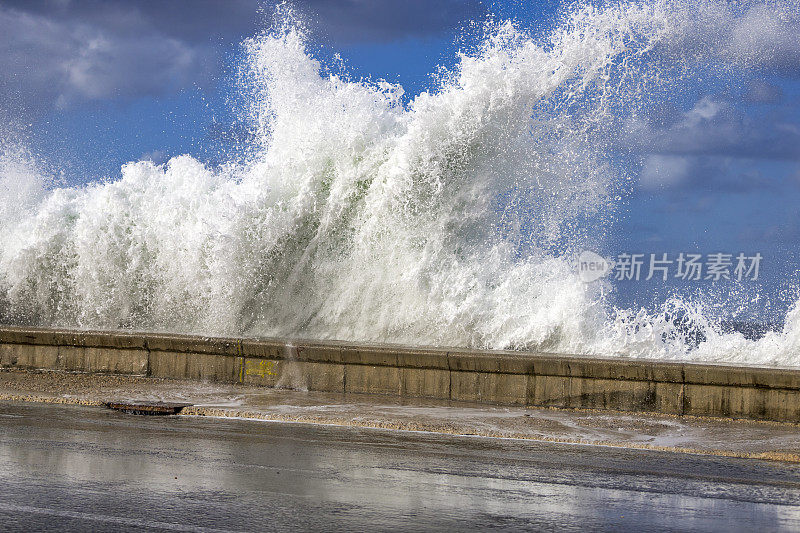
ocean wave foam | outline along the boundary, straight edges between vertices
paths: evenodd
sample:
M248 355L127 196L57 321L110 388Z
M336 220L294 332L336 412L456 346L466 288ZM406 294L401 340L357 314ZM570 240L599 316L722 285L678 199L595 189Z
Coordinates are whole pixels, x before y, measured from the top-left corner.
M481 46L445 75L439 87L404 104L401 87L383 82L356 81L329 71L308 51L307 38L290 17L268 32L244 42L248 60L241 70L254 136L248 160L212 168L186 154L160 166L145 160L124 165L119 180L72 188L53 188L30 156L6 142L0 158L0 318L7 323L351 340L789 365L800 364L800 309L795 305L782 330L754 342L737 333L724 333L693 304L670 299L659 313L610 308L607 284L580 282L571 259L578 249L603 242L620 196L631 180L608 156L610 134L647 99L650 89L685 75L701 54L716 54L732 64L753 61L752 52L736 55L727 47L715 51L696 46L702 35L731 33L754 9L735 12L719 2L678 3L658 2L574 6L547 36L531 36L509 22L492 23Z

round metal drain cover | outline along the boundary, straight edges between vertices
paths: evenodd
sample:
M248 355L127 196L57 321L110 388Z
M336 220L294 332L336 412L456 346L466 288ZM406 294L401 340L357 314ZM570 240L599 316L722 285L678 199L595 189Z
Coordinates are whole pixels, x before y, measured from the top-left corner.
M156 402L125 402L116 401L105 403L106 407L126 413L130 414L145 415L174 415L180 413L181 410L192 405L188 403Z

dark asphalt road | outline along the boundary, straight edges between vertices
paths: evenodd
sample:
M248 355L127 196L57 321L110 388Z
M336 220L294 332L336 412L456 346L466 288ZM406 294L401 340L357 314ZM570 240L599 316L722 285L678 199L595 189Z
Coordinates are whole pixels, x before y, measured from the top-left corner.
M800 467L780 463L610 448L320 426L179 417L142 417L93 408L0 402L0 529L5 531L134 530L412 530L541 529L567 531L618 530L653 531L685 530L744 531L800 530Z

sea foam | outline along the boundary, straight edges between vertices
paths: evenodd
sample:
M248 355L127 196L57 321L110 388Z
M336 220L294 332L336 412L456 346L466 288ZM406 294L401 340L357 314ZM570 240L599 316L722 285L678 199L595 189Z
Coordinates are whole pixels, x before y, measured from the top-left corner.
M0 160L0 317L5 323L347 340L792 365L800 364L800 311L794 306L783 329L754 342L737 333L722 333L697 304L670 299L658 313L610 307L608 282L581 283L573 264L576 251L603 243L621 197L634 186L630 175L608 155L614 138L663 88L673 86L709 58L746 69L756 52L706 44L734 31L746 17L772 17L758 6L736 10L719 2L673 3L655 1L573 6L546 35L530 35L510 22L491 22L479 47L460 56L456 67L444 73L437 88L405 102L399 85L351 79L344 73L331 73L309 50L308 38L289 13L268 31L243 43L247 58L240 71L252 136L247 158L212 167L186 154L161 165L146 161L126 163L118 180L71 188L53 187L30 155L6 142Z

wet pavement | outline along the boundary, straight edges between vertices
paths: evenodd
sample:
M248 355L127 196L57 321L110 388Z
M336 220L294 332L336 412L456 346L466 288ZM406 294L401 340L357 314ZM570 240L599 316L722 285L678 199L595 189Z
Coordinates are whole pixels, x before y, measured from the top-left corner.
M0 401L0 528L5 531L166 530L188 531L337 530L394 530L541 529L571 531L614 530L776 531L800 529L800 465L780 462L607 447L364 428L179 416L159 417L130 415L97 407Z
M300 422L354 427L413 430L448 434L514 438L570 443L588 443L622 447L752 458L766 458L800 463L800 427L795 424L637 414L607 411L580 411L507 407L373 395L335 394L222 384L214 384L135 377L70 373L0 370L0 400L19 400L100 405L105 402L154 401L189 403L194 405L182 412L187 415L229 418L233 417L288 422Z

